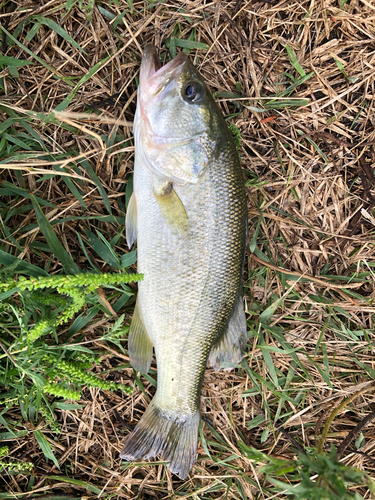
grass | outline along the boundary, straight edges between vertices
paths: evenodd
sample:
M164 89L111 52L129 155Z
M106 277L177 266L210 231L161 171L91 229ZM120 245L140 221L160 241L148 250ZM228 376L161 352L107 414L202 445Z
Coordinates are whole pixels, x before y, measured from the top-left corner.
M373 11L368 3L335 0L329 4L302 1L297 4L236 1L214 4L200 2L74 1L41 0L33 9L27 2L1 2L0 8L4 52L0 57L0 386L0 498L99 498L286 499L369 499L374 497L375 395L374 374L375 221L374 130ZM157 367L154 363L148 376L139 376L129 365L126 337L136 298L136 270L136 252L127 250L124 233L125 212L132 192L134 150L131 132L142 47L150 41L159 45L164 62L182 49L197 65L218 101L234 135L240 153L248 196L249 242L243 282L249 334L247 356L234 372L206 371L202 392L202 421L197 462L186 482L171 475L162 462L128 464L118 459L125 437L141 416L156 390ZM95 282L78 282L95 273Z

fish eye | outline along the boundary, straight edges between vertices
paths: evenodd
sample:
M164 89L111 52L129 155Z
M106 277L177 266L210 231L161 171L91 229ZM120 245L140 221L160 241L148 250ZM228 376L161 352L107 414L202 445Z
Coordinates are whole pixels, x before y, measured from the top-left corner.
M184 86L182 94L184 99L184 100L188 102L189 103L196 103L200 101L203 96L204 91L203 90L202 86L198 83L194 82L189 82Z

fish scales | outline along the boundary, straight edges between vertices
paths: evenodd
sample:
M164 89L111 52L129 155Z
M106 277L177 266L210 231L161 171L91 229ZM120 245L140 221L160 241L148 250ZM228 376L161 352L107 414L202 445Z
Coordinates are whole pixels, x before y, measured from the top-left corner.
M186 92L186 80L203 86L205 95L201 105L181 102L181 115L169 111L168 94L148 106L142 90L142 67L139 98L135 122L136 154L134 174L134 192L136 212L133 222L127 218L127 224L137 224L138 272L145 274L139 286L137 301L137 320L141 326L131 326L129 341L129 352L134 351L133 366L146 372L151 361L153 344L157 362L157 393L137 427L126 443L121 456L127 460L151 458L159 454L168 462L171 470L184 478L195 461L199 420L200 392L205 369L210 353L215 352L210 364L218 368L221 360L234 364L241 359L246 338L246 327L242 301L242 269L246 242L247 212L243 178L235 145L221 114L197 72L185 56L181 56L180 66L172 67L169 79L157 96L173 81L175 102L181 92ZM143 66L155 62L155 49L149 46L145 50ZM169 125L172 139L161 135L156 147L152 142L157 132L161 133ZM144 336L148 344L147 356L138 356ZM163 70L156 68L149 79L153 81ZM194 116L189 124L189 109L193 107Z
M144 227L138 234L138 248L143 248L138 257L138 269L145 277L139 289L139 305L148 310L144 316L146 329L154 345L158 366L158 401L171 409L195 412L198 407L199 387L210 347L226 325L240 286L243 245L243 239L239 233L244 215L243 203L238 203L242 179L232 167L234 158L224 153L218 159L198 185L180 187L176 190L188 213L192 228L191 234L184 238L177 234L173 234L165 224L157 204L151 196L153 179L149 176L149 184L144 181L149 172L140 165L134 180L136 192L142 199L138 205L139 225ZM237 231L232 226L236 220L238 225ZM176 392L178 396L172 397Z

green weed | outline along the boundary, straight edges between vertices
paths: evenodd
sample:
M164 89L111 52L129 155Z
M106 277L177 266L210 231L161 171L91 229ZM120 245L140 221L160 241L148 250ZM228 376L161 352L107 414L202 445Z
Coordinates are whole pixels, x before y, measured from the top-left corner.
M236 148L238 151L241 147L241 131L233 124L229 124L228 128L232 134L236 147Z
M347 488L365 484L369 489L371 493L375 493L375 482L368 474L344 465L338 461L336 450L332 450L330 454L319 454L313 449L304 454L300 454L296 460L285 460L267 455L240 442L239 446L246 457L258 463L267 462L260 468L259 473L264 474L268 480L277 487L271 493L277 494L282 492L297 500L347 500L352 499L359 500L363 497L351 491ZM283 481L278 478L283 478Z
M71 339L103 308L100 304L96 292L98 287L116 287L125 283L142 279L141 274L119 274L86 274L51 276L27 279L21 276L17 280L10 278L0 284L1 299L0 322L3 332L0 348L4 352L0 356L0 384L6 392L2 393L1 398L5 408L2 413L7 412L13 405L19 405L24 419L33 424L41 417L47 426L55 433L60 432L53 410L61 400L76 400L81 398L83 387L94 387L102 390L119 391L129 394L132 390L130 386L106 380L90 372L95 366L100 366L100 355L82 344L83 336L79 336L75 343L71 343ZM34 435L46 458L58 464L48 441L40 430L34 429ZM104 341L118 343L118 335L123 336L126 330L122 326L124 319L124 314L118 320L113 330L102 337ZM72 319L75 314L88 307L87 314L78 316L72 324L65 338L60 337L57 327ZM19 423L7 422L0 416L2 422L15 439ZM15 465L9 462L3 469L15 471ZM47 395L57 398L51 403ZM2 273L10 272L9 268L3 268Z

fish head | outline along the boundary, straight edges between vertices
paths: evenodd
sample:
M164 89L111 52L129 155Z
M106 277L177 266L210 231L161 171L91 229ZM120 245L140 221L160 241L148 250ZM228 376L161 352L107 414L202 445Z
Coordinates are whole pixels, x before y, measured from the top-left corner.
M145 47L141 65L137 109L134 128L136 152L147 165L160 176L178 183L196 183L205 171L215 156L221 131L227 129L224 120L210 92L199 73L183 52L165 65L161 66L155 46L149 45Z

